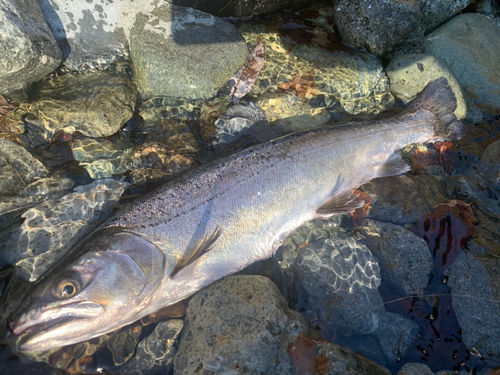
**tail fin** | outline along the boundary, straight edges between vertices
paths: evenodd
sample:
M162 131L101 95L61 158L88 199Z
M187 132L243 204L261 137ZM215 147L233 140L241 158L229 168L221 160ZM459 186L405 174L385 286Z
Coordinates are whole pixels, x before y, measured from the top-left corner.
M456 121L457 119L454 113L457 107L457 100L446 78L442 77L429 83L426 87L409 105L407 111L412 112L421 109L425 109L434 114L436 122L434 128L436 136L448 140L459 139L464 132L464 124L460 121Z

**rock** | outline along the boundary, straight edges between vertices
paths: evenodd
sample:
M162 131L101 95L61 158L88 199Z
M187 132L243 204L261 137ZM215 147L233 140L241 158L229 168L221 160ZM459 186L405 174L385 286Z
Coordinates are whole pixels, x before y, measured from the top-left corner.
M19 273L34 282L48 267L58 259L76 243L82 235L91 228L91 224L106 217L117 203L121 195L128 184L124 182L119 182L112 180L101 180L88 185L76 187L74 192L59 198L43 202L37 206L28 210L22 215L24 222L11 233L8 240L2 244L5 261L11 264L17 260L16 265L19 269Z
M420 0L422 12L422 22L426 33L428 33L445 22L464 9L470 4L474 2L474 0Z
M35 158L23 147L5 138L0 137L0 194L3 196L9 196L16 195L23 191L26 187L41 178L48 176L48 172L41 162Z
M400 55L393 59L386 68L386 73L391 81L391 91L397 98L402 100L405 104L412 100L426 87L428 83L438 78L443 77L447 79L454 93L457 100L457 108L454 113L458 120L464 119L467 109L467 107L462 90L454 75L443 61L433 56L421 54Z
M475 256L466 252L461 252L457 257L451 268L449 276L449 285L451 289L453 307L462 330L463 339L465 344L470 351L479 352L481 356L485 358L490 365L497 363L500 358L500 314L500 278L498 274L499 260L482 256Z
M246 18L250 17L265 16L278 13L285 11L297 11L305 8L311 6L311 1L301 0L283 0L277 1L269 0L265 1L259 0L215 0L170 0L170 2L187 7L191 7L214 15L220 17ZM331 1L323 1L315 2L320 3L324 6L331 6Z
M31 97L32 103L22 103L20 108L26 112L26 120L38 130L43 137L50 140L58 132L72 133L78 131L90 137L105 137L116 133L133 114L137 94L131 83L130 76L125 72L126 66L119 65L115 71L111 70L77 74L66 74L51 80L37 84Z
M41 12L40 7L36 1L26 1L4 0L0 9L0 21L2 32L0 38L0 93L4 95L18 95L22 98L26 96L23 92L29 84L40 79L55 69L60 65L62 56L52 33L45 21Z
M173 362L179 335L184 325L183 321L179 319L171 319L171 320L160 322L151 334L140 341L137 347L135 356L124 366L117 373L121 375L156 375L165 374L169 372L173 366Z
M361 114L377 114L394 105L394 99L389 89L389 82L380 60L370 54L352 49L349 53L343 51L329 52L311 43L305 44L291 44L287 38L275 32L268 31L261 27L244 24L239 29L249 45L255 45L260 35L266 47L265 56L265 65L249 96L261 95L270 92L274 93L279 90L294 91L293 83L300 79L307 79L309 86L306 92L298 92L299 108L308 109L314 117L325 118L322 109L356 115ZM263 98L262 109L268 107L270 113L274 104L280 109L285 107L288 117L293 116L291 112L292 104L296 101L284 96L268 94L269 105ZM285 115L274 114L275 119L285 119Z
M422 363L407 363L398 371L398 375L434 375L434 372L426 365Z
M380 284L381 278L378 262L364 243L363 239L357 239L354 234L339 227L330 228L329 238L323 238L303 244L299 247L293 268L297 275L301 284L309 294L310 315L317 318L339 336L367 335L375 337L388 366L395 366L405 349L415 338L418 328L415 323L397 314L386 311L383 307L383 301L377 289ZM338 340L339 344L348 346L348 343ZM361 353L368 356L374 352Z
M343 42L351 44L360 49L365 48L371 53L379 57L384 56L405 53L419 52L423 51L424 30L421 20L420 2L413 0L382 0L375 2L364 0L337 0L335 4L335 21L341 35Z
M105 344L112 354L114 365L121 366L129 361L134 355L136 347L139 342L139 339L142 332L142 324L136 323L122 328L109 339Z
M478 172L490 182L495 188L500 190L500 141L495 141L486 148L482 157L480 161L476 165Z
M394 224L410 224L425 216L428 213L429 209L416 184L408 176L392 176L390 177L375 179L361 186L359 189L364 192L372 198L371 207L368 213L367 217L382 221L390 222Z
M493 22L489 17L475 13L466 13L456 17L434 31L425 40L425 53L436 57L442 60L448 65L467 95L482 109L500 109L500 77L496 72L500 71L500 60L496 57L500 56L500 27Z
M39 0L42 12L62 52L63 61L66 67L73 70L98 69L106 69L112 63L118 59L127 59L128 55L127 41L121 26L120 9L125 0L85 1L57 0Z
M129 43L130 53L134 68L134 82L144 99L164 96L191 99L203 99L212 97L246 61L247 49L243 39L233 25L209 14L190 8L186 8L155 0L128 1L122 8L123 27Z
M332 343L318 344L317 357L326 357L329 359L330 371L320 373L327 375L341 374L348 375L389 375L391 372L373 361L360 354L339 345Z
M287 349L288 345L296 340L299 333L308 329L299 314L289 310L277 287L268 279L260 276L229 276L200 291L191 299L187 308L185 327L182 332L178 351L174 361L174 374L190 374L214 371L218 373L234 373L235 371L247 374L295 374Z
M427 244L423 239L418 237L408 230L400 226L368 219L365 219L362 224L358 229L366 238L368 247L379 262L380 271L382 279L389 283L401 296L424 295L429 279L429 274L433 266L433 260Z

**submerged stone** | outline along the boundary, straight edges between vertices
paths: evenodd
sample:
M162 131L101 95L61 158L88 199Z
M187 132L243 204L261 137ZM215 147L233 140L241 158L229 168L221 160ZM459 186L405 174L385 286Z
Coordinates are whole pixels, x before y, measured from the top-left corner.
M75 192L56 199L46 201L28 210L22 215L24 222L13 230L8 240L2 244L4 248L4 256L7 262L16 262L20 274L32 281L36 280L45 270L71 248L89 228L90 224L107 216L115 205L128 184L112 180L101 180L88 185L76 187Z
M361 186L360 190L366 193L372 200L367 217L382 221L390 222L394 224L410 224L425 216L428 213L429 209L416 184L408 176L393 176L389 177L375 179Z
M250 374L295 374L287 349L288 345L295 341L299 333L308 329L300 315L289 309L276 286L269 279L259 276L229 276L200 291L191 299L187 308L185 327L182 333L178 351L175 357L174 370L175 374L191 374L199 372L233 373L236 368L238 372Z
M400 226L368 219L365 219L357 230L361 232L366 239L368 247L377 258L382 279L389 283L402 296L423 295L429 282L429 274L432 269L433 264L433 260L427 244L423 239L418 237L408 230Z
M168 373L172 368L178 342L179 335L185 323L179 319L172 319L166 321L160 322L152 333L140 341L137 347L135 355L127 364L118 370L118 374L123 375L156 375Z
M31 83L40 79L58 67L61 61L61 52L51 31L45 21L37 1L27 1L5 0L0 8L0 23L2 31L0 37L0 93L4 95L14 95L21 99L25 99L24 89Z
M129 43L131 59L134 67L134 81L143 99L162 96L192 99L203 99L212 97L246 61L247 49L243 39L234 26L228 22L201 11L155 0L140 0L127 3L122 8L123 27Z
M33 89L31 96L31 103L24 103L19 107L26 112L26 121L36 128L39 133L45 138L51 140L57 132L73 133L77 131L89 137L102 137L109 136L117 132L132 116L135 106L136 92L126 71L126 65L119 65L115 71L110 70L90 73L72 74L65 74L54 79L39 83Z

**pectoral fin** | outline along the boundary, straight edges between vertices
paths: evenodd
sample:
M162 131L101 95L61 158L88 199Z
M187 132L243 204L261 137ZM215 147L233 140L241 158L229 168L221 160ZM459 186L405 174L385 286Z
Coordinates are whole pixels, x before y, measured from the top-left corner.
M221 229L217 228L211 235L206 237L196 245L192 251L187 251L185 256L181 259L179 263L174 269L171 274L171 278L174 278L176 274L190 264L194 262L198 259L204 254L208 252L212 249L214 245L221 233Z
M328 199L316 212L319 217L324 218L328 218L334 215L352 212L356 209L364 206L365 202L362 200L356 200L360 194L353 194L355 189L347 189L339 191L333 196Z

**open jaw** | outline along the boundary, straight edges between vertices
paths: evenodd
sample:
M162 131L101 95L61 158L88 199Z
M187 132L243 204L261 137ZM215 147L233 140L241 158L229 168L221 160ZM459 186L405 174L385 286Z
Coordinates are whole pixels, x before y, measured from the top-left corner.
M75 335L75 325L84 326L83 322L87 319L97 317L104 312L104 307L96 302L90 301L79 301L70 303L63 305L51 305L38 308L34 308L28 312L21 315L9 323L10 329L8 340L12 344L19 350L31 350L30 346L44 345L49 343L42 344L42 340L53 341L57 341L57 337L64 336L65 333ZM63 328L72 320L74 320L71 324L72 330Z

